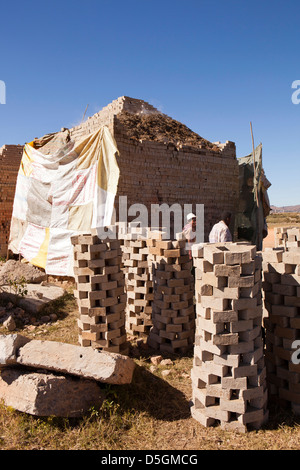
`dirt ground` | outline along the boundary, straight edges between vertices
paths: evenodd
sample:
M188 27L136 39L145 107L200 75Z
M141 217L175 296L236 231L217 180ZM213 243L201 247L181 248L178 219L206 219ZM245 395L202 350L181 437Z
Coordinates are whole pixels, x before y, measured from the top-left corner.
M268 233L267 237L263 240L263 249L267 247L275 247L275 242L274 227L268 227Z

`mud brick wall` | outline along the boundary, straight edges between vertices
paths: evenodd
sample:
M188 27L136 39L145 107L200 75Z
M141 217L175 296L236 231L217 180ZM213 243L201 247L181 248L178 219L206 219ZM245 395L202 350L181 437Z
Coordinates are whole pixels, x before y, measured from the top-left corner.
M300 414L300 365L294 360L293 355L297 351L293 347L294 341L300 340L300 248L287 251L283 248L267 249L263 252L263 285L264 307L264 324L266 331L266 350L265 354L266 360L269 397L271 401L286 407L291 407L295 414Z
M152 267L152 274L154 298L152 304L152 318L153 326L150 330L148 338L148 344L153 348L165 353L185 353L193 347L195 331L195 310L193 302L194 290L194 280L191 273L192 263L185 249L185 240L163 240L163 232L157 231L149 232L149 238L147 241L149 252L148 260Z
M124 273L121 268L121 248L118 240L101 240L95 235L80 235L71 238L74 249L74 270L76 286L74 294L77 299L79 313L78 324L80 345L117 353L128 354L129 350L126 339L125 316L126 299Z
M212 245L194 245L192 250L196 279L196 331L193 367L191 372L193 393L191 415L204 426L220 424L223 429L245 432L250 428L260 428L268 418L267 402L266 371L263 352L262 325L261 270L261 257L256 254L256 247L236 244Z
M193 205L194 212L197 204L204 204L204 211L205 223L204 232L206 240L213 224L220 219L220 215L225 209L235 213L237 207L239 186L238 179L238 166L234 142L219 143L212 145L204 144L200 145L187 145L183 140L175 144L169 141L170 137L164 134L159 140L151 136L151 140L142 139L132 137L132 131L126 127L126 121L123 117L125 112L139 117L148 114L160 115L163 123L164 116L152 106L144 101L126 97L121 97L111 103L98 113L88 119L85 123L70 130L71 139L78 139L104 125L108 126L116 141L120 154L118 161L120 169L120 177L116 205L117 221L118 219L118 196L128 196L128 206L138 203L143 204L148 208L149 218L147 226L151 226L150 213L151 204L189 204ZM184 226L186 221L182 220Z
M274 230L275 243L275 247L280 248L285 248L289 250L294 249L298 250L296 249L300 248L300 228L298 227L288 228L290 227L275 227Z
M16 181L22 155L23 146L17 145L6 145L0 148L0 257L6 257L9 237L10 227L15 189Z

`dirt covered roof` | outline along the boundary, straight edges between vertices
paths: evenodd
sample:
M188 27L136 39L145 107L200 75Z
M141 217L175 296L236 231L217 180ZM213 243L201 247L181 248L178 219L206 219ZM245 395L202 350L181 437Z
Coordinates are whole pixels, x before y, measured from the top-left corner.
M152 141L166 143L172 143L177 147L184 146L188 146L206 149L210 149L220 153L220 149L217 145L206 140L183 124L160 112L154 113L136 114L124 111L116 116L118 120L121 123L125 130L127 135L131 138L138 141Z

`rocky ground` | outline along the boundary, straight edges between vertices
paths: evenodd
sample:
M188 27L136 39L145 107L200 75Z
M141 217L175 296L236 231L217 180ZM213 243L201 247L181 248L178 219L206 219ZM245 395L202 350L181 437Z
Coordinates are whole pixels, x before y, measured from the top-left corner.
M0 328L7 332L12 332L18 329L25 327L30 330L34 330L39 325L56 322L59 316L53 311L48 312L44 309L50 303L64 295L73 285L73 279L68 279L56 278L48 275L42 270L27 263L12 259L0 263Z

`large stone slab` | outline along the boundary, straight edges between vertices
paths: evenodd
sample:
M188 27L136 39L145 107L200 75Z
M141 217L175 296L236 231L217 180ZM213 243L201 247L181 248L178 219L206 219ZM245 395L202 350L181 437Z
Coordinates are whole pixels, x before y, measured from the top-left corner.
M14 291L12 287L7 285L1 286L0 298L3 298L18 304L18 306L31 313L35 314L42 310L46 305L58 299L64 295L65 291L62 287L50 285L30 284L26 284L25 288L27 291L26 295L17 295Z
M16 358L19 348L25 344L30 341L30 339L18 334L11 334L9 335L0 335L0 368L8 365L16 363Z
M126 384L131 383L135 364L133 360L123 355L65 343L52 341L32 340L19 348L16 362L25 366L37 368L42 368L83 377L89 379L93 379L104 383L117 384Z
M59 376L49 373L45 373L29 372L15 367L13 368L7 368L1 371L0 382L0 399L5 406L9 406L19 411L38 416L78 417L82 417L92 406L100 406L104 399L104 395L96 381L80 379L69 376Z

